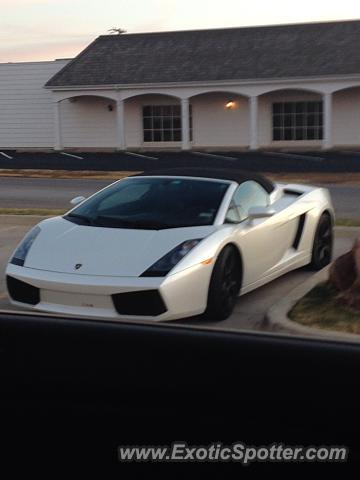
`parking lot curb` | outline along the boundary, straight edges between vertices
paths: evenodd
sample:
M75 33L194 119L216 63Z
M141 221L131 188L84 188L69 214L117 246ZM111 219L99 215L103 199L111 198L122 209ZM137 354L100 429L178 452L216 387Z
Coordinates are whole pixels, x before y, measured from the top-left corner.
M308 337L308 336L337 341L344 341L356 343L360 343L360 335L344 333L305 326L291 320L288 316L288 314L298 301L314 288L318 284L326 280L328 276L329 266L313 275L307 280L293 290L280 301L273 305L268 311L265 316L263 326L268 331L273 332L294 334Z

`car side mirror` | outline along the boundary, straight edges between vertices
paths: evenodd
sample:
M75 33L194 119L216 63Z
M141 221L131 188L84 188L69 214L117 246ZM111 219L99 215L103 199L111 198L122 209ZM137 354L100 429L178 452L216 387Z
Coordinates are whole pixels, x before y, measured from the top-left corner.
M85 200L87 198L83 196L79 196L74 198L70 201L70 205L71 204L75 206L79 204Z
M248 215L249 220L251 220L263 218L268 218L272 216L276 213L275 210L270 207L266 206L254 206L249 208Z

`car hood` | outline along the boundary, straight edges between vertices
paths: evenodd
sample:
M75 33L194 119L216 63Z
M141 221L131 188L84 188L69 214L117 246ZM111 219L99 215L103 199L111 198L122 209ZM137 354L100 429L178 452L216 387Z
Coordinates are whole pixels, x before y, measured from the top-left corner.
M59 216L45 221L40 224L41 231L29 251L24 266L30 268L62 273L73 273L85 275L114 276L128 277L140 275L158 260L172 249L184 241L206 237L217 228L213 226L192 227L158 230L144 230L109 228L84 226L75 224ZM82 265L77 270L76 265Z

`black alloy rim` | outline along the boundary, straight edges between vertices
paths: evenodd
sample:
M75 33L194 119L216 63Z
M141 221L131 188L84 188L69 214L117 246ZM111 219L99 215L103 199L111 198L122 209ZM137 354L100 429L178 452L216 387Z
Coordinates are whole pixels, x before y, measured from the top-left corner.
M238 292L238 287L239 287L237 275L237 265L234 256L234 254L230 254L226 259L225 264L223 270L223 274L221 290L222 304L225 311L231 310L235 304Z
M316 258L320 264L325 264L329 263L331 259L332 249L332 240L331 221L327 220L320 223L318 234L317 236L316 247Z

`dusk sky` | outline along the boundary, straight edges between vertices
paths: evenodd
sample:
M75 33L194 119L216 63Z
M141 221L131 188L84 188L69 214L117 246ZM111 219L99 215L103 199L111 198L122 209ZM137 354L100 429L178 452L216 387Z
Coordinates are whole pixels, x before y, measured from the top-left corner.
M52 60L56 58L68 58L76 55L97 36L106 33L111 27L122 27L130 33L153 31L196 29L286 23L292 23L360 18L360 0L344 0L337 2L326 0L302 0L301 3L290 0L129 0L0 0L0 62L34 61L39 60Z

